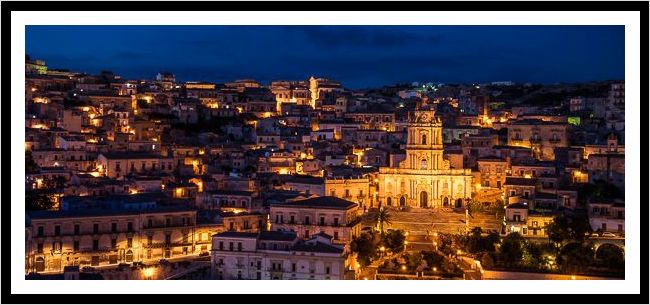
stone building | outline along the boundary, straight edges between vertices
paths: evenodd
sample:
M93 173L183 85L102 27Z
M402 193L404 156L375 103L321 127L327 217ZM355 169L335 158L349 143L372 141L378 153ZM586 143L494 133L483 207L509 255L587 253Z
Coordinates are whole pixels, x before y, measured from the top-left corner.
M461 207L471 197L472 187L472 175L470 169L450 169L449 162L443 158L442 123L440 118L435 115L435 110L429 108L425 100L409 115L407 128L406 159L398 163L398 167L380 167L378 178L379 190L379 201L383 204L390 206L407 206L427 208L435 208L451 206Z

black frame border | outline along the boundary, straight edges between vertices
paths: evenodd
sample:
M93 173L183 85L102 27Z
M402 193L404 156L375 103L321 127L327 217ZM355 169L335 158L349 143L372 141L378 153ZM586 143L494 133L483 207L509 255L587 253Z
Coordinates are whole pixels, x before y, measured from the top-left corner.
M11 11L18 11L153 11L304 11L404 11L419 10L444 11L539 11L547 14L551 11L639 11L641 16L640 41L641 84L648 84L648 19L648 1L496 1L422 2L418 1L354 2L318 1L301 2L287 1L234 1L214 2L192 1L138 1L134 2L108 1L85 2L69 1L3 1L1 8L2 45L11 46ZM243 297L237 294L202 294L185 296L180 294L142 294L137 298L124 294L98 294L86 297L73 294L11 294L11 276L8 266L13 263L7 251L1 257L1 263L5 270L1 275L1 295L4 303L73 303L95 303L100 304L134 302L150 304L155 303L165 304L186 303L189 299L193 303L268 303L272 304L323 303L337 303L343 302L367 304L410 303L414 304L433 303L474 303L497 304L542 303L603 304L607 303L634 304L648 304L648 260L648 224L647 220L648 206L647 175L642 175L641 180L643 191L640 204L642 221L640 267L641 273L640 294L574 294L566 295L543 294L509 295L468 294L461 297L457 294L439 294L435 295L415 294L405 298L399 294L374 294L371 290L364 294L314 294L310 296L291 298L289 294L253 294ZM11 54L8 48L3 48L2 60L6 65L2 72L2 114L2 146L11 146L10 106L23 104L11 101L10 85L11 75L7 64L11 62ZM10 250L11 230L10 226L11 192L8 183L2 183L2 203L2 248ZM648 156L648 117L642 115L639 121L645 124L642 128L642 156ZM9 166L13 160L6 152L1 158L5 169L1 174L4 181L11 181ZM648 114L648 91L642 89L639 104L643 114ZM639 162L647 169L647 159L643 158ZM541 288L536 286L531 292Z

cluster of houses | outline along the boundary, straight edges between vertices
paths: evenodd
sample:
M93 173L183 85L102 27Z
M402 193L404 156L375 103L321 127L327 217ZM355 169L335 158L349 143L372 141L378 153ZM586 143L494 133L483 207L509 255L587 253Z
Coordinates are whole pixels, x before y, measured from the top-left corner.
M335 80L314 77L297 81L274 81L267 85L248 79L227 83L179 82L171 72L161 72L152 80L128 80L107 71L94 75L47 69L43 61L26 61L25 151L28 164L25 183L27 191L48 197L53 203L52 209L26 212L26 273L60 273L68 266L103 268L125 264L210 256L215 279L352 279L357 265L348 245L361 231L361 216L370 209L382 206L447 210L464 207L470 200L501 202L507 207L503 233L517 231L526 236L545 236L544 225L565 210L587 209L594 230L624 232L624 202L622 198L597 198L582 207L577 197L581 185L603 181L624 190L624 84L612 83L609 95L600 99L573 98L561 109L547 109L531 106L496 107L488 89L477 86L423 86L387 87L375 90L348 90Z

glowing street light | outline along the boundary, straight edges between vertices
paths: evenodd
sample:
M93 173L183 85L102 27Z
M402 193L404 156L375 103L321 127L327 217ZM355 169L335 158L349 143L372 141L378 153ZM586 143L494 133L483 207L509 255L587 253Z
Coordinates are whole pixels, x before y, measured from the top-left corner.
M406 270L406 266L404 265L402 265L401 268L404 272Z
M142 271L145 278L146 279L151 279L154 274L154 269L153 267L151 268L146 268Z

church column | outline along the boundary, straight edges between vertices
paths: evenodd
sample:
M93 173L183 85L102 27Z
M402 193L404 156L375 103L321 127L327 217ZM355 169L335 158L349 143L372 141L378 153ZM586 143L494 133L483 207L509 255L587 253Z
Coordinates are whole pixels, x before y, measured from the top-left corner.
M433 180L431 180L431 184L430 199L429 199L431 203L431 208L435 208L436 206L435 186L435 179L433 178L429 178Z

